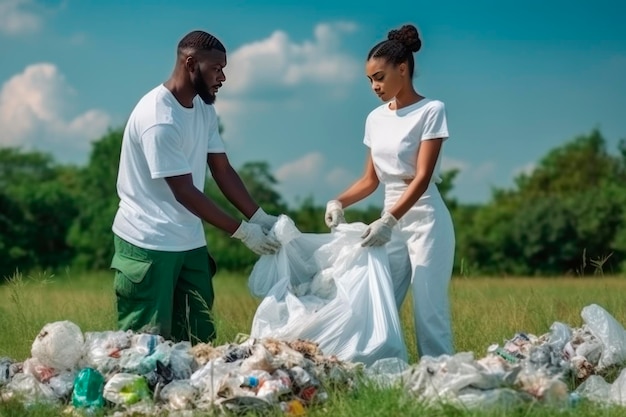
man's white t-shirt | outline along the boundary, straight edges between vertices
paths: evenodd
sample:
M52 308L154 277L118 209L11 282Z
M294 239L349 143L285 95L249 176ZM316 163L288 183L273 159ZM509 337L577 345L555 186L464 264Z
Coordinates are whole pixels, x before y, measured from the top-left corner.
M445 107L441 101L424 98L416 103L398 110L391 110L388 102L371 111L366 120L364 140L364 144L370 148L373 162L379 180L383 183L391 183L414 178L416 174L417 154L422 141L440 138L447 139L449 135L447 125ZM440 171L441 152L440 153L430 182L441 183Z
M207 153L225 153L224 144L219 134L217 115L213 106L205 104L198 95L194 99L192 108L184 108L166 87L160 85L143 96L132 112L124 130L117 183L117 189L120 201L112 228L113 232L121 238L141 248L165 251L185 251L205 246L206 242L201 219L193 214L176 200L164 178L191 173L195 187L203 191L207 168Z

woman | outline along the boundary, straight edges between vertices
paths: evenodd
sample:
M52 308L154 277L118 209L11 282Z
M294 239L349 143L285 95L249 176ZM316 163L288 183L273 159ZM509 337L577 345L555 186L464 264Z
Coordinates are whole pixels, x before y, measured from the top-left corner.
M393 259L409 255L411 276L394 276L396 303L401 305L411 281L418 351L420 355L436 356L453 353L453 346L448 297L448 288L452 271L455 243L454 230L450 215L436 185L441 179L439 171L442 144L448 137L445 107L442 102L424 97L417 92L413 84L414 60L413 53L419 51L421 43L417 29L412 25L404 25L398 30L389 31L388 39L375 45L368 54L365 70L374 92L385 103L372 111L366 119L364 142L370 149L363 175L335 199L328 202L325 217L326 224L332 229L345 221L343 209L359 201L373 193L381 181L385 188L384 208L381 217L369 225L362 237L362 246L376 246L387 245L391 266L398 264Z

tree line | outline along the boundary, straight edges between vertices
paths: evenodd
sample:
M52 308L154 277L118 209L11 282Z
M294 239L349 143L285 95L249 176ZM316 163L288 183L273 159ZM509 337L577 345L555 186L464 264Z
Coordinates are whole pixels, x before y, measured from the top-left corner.
M610 152L600 131L595 129L549 151L531 172L517 175L511 188L493 189L491 198L485 204L463 204L451 197L454 181L460 173L456 170L446 171L439 188L451 211L456 231L455 273L465 276L530 276L612 274L626 271L626 141L620 141L616 152ZM108 269L113 252L111 225L118 205L116 184L122 129L111 130L92 144L88 163L84 166L59 164L48 153L0 147L0 277L8 277L18 271L25 273L36 270L57 271L70 267L74 270L101 270ZM289 215L302 232L328 233L323 221L325 207L308 196L295 208L289 208L276 188L277 183L268 164L262 161L250 161L237 170L253 196L268 213ZM209 248L222 270L249 272L258 257L223 232L207 225L205 231ZM346 217L351 221L371 222L380 216L381 207L373 206L347 210ZM214 182L208 177L205 193L226 210L237 216L238 212L224 198Z

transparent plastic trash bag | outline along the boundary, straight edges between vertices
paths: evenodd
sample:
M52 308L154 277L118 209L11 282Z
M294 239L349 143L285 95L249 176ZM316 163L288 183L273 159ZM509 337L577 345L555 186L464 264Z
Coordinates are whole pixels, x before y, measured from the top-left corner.
M367 225L360 223L340 224L333 233L321 234L309 234L299 232L291 219L282 215L272 231L283 245L278 253L261 257L250 275L249 281L252 293L264 293L261 283L271 284L253 319L251 336L259 338L270 337L285 340L305 339L317 342L324 355L336 355L340 360L358 362L370 365L379 359L395 357L408 361L396 304L388 257L385 247L361 248L361 236Z
M609 313L603 308L596 304L592 304L583 308L581 315L589 329L601 342L603 346L602 353L598 365L599 370L605 369L613 365L619 364L620 365L626 362L626 333L622 325Z

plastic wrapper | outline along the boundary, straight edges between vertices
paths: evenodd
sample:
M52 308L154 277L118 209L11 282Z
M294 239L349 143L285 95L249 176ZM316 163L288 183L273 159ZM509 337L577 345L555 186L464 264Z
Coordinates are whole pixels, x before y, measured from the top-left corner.
M82 408L101 408L104 404L104 399L103 395L105 382L102 374L93 368L85 368L80 371L76 377L74 383L74 388L72 394L72 403L75 407Z
M64 371L57 375L52 377L48 382L48 384L57 398L64 401L70 398L73 390L76 373L75 371Z
M32 357L25 360L22 365L23 371L24 373L29 374L33 376L40 382L48 382L51 378L59 373L57 369L47 366L41 363L38 358Z
M197 369L194 357L191 352L191 343L186 341L175 343L170 351L169 364L175 379L182 380L188 380L194 371Z
M206 363L203 367L193 373L190 378L190 384L197 389L201 401L208 403L213 403L217 397L217 395L223 383L231 374L236 372L239 368L239 364L232 362L226 362L222 359L216 359Z
M32 375L24 373L20 373L15 375L11 381L7 384L6 389L12 396L16 396L22 399L25 404L33 404L39 402L57 402L58 398L55 394L52 388L48 385L40 382Z
M12 366L14 362L12 359L5 357L0 357L0 387L7 384L11 379L13 377Z
M174 410L181 410L192 409L198 393L195 387L190 384L188 380L175 380L168 384L161 390L159 395L161 400L166 404L169 409Z
M131 342L132 332L124 331L118 331L88 332L85 335L84 351L83 356L79 362L81 368L88 367L92 367L105 375L119 368L120 357L123 351L131 346Z
M126 373L119 373L114 375L106 382L103 393L103 397L107 400L115 404L130 405L142 401L151 400L152 396L146 380L143 376Z

